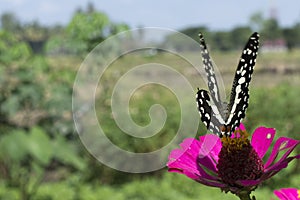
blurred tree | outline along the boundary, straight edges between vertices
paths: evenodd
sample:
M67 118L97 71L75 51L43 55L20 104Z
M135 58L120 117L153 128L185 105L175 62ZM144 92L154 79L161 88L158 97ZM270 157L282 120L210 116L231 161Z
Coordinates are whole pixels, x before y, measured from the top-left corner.
M34 21L34 22L26 24L22 26L22 37L24 41L28 43L32 50L34 54L43 54L44 52L44 47L47 41L49 36L48 33L48 28L41 25L36 21Z
M290 49L290 50L295 48L299 48L300 46L300 23L298 23L293 26L294 27L284 28L283 31L283 36L287 43L288 49Z
M17 63L19 64L26 61L31 56L31 52L29 46L24 42L17 38L16 35L12 34L8 31L4 30L0 30L0 69L4 69L5 66L8 66L14 64L12 63ZM1 75L3 73L0 73L0 77Z
M261 12L257 12L253 14L252 14L250 18L250 23L249 21L250 26L252 29L253 30L259 32L261 31L264 25L264 20L265 20Z
M87 7L87 13L91 13L96 12L96 9L93 3L92 2L88 2Z
M264 20L263 27L260 32L262 33L260 34L264 36L263 37L268 39L269 40L273 40L278 39L282 37L282 31L279 25L277 20L273 18L268 19Z
M207 41L208 38L210 38L210 36L208 28L204 26L200 26L198 27L191 27L181 30L180 32L187 35L196 41L199 41L199 36L197 35L201 32L205 37Z
M0 33L0 119L0 128L21 128L28 129L36 124L47 128L49 135L58 132L68 135L73 134L73 129L71 105L72 86L75 74L73 71L67 71L61 67L53 68L49 71L50 66L46 61L45 57L41 56L31 56L29 48L25 43L13 39L12 35Z
M231 30L231 37L230 39L232 43L234 48L237 49L243 48L245 45L245 41L247 41L249 37L252 32L251 28L248 26L238 26L240 27L236 27Z
M231 39L231 35L230 32L222 31L218 31L213 34L212 47L216 48L222 51L227 51L234 48L232 47L234 46Z
M195 50L195 46L193 41L189 41L191 42L191 44L187 44L187 42L188 40L183 38L178 35L178 33L174 33L166 36L165 37L163 44L163 46L169 48L173 48L177 50L178 51L191 51ZM198 27L192 27L180 30L180 33L182 33L186 35L197 42L199 42L199 38L198 34L201 32L204 36L207 42L208 41L210 40L210 35L211 35L207 28L203 26L201 27L202 26Z
M269 19L264 18L261 12L256 12L258 13L254 13L250 18L250 25L252 29L258 32L265 38L268 40L275 40L281 38L282 38L282 28L280 27L276 18L267 18Z
M179 36L176 32L175 34L171 34L166 36L163 43L163 48L174 49L177 51L191 51L193 50L193 46L194 42L190 40L191 44L188 44L187 41L189 40L182 38L184 37L179 37Z
M129 26L127 24L123 23L113 23L112 25L111 23L110 30L110 34L112 35L125 31L129 30Z
M6 31L14 33L20 32L21 30L21 24L17 18L14 13L8 12L6 12L2 14L0 18L1 18L1 28Z
M43 109L43 105L45 101L45 82L41 80L42 75L40 72L41 68L37 69L38 65L33 66L32 60L13 67L3 67L2 72L0 76L1 80L0 94L0 108L1 124L5 126L28 128L40 122L40 120L47 116L45 109ZM36 84L36 81L39 81L39 84Z
M25 24L21 24L15 15L15 14L9 12L1 15L1 28L7 32L8 32L14 35L18 38L21 39L27 43L31 48L33 53L38 54L42 54L44 50L44 46L47 41L48 37L48 28L42 26L36 21L29 23Z
M101 12L97 11L92 4L88 4L88 7L86 11L80 9L80 12L76 12L67 27L67 32L74 45L78 52L84 52L92 50L92 49L106 38L111 35L124 30L128 30L128 26L125 24L115 24L110 21L107 15Z

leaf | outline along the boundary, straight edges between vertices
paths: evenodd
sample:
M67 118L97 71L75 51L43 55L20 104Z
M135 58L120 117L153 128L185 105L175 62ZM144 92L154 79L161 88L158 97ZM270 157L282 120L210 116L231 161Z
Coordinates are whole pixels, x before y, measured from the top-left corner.
M25 132L20 130L17 130L5 135L1 138L0 145L0 158L7 162L10 161L15 162L19 162L23 160L26 156L28 153L26 144L28 139Z
M11 96L10 97L10 98L5 99L5 101L1 104L1 108L2 112L6 113L10 116L12 116L16 114L20 107L20 105L19 100L17 95L13 95Z
M62 135L57 135L55 140L53 146L55 150L55 158L65 164L70 165L75 168L79 170L83 170L85 167L85 163L83 159L79 156L77 151L74 145L66 140Z
M53 156L53 147L50 139L48 135L46 134L44 130L38 127L33 127L30 132L28 140L28 148L31 155L40 162L41 162L42 165L48 165L51 160Z

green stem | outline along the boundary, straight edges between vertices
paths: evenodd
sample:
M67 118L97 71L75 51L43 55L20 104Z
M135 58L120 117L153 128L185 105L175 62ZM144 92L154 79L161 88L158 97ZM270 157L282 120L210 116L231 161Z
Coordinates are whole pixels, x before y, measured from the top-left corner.
M254 195L251 199L250 194L252 192L246 192L248 193L244 192L242 192L236 195L241 199L239 200L256 200L255 196Z

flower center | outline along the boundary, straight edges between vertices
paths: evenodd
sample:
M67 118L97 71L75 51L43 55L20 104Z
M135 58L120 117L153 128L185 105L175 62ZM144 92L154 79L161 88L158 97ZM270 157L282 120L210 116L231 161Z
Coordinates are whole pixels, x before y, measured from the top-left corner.
M251 145L248 139L248 134L246 131L238 130L234 132L234 138L226 137L222 137L222 146L221 150L219 154L219 160L217 165L218 173L219 177L221 178L223 182L231 186L242 187L235 181L242 180L254 180L258 178L262 175L263 171L263 163L261 159Z
M298 197L300 200L300 188L299 190L297 190Z

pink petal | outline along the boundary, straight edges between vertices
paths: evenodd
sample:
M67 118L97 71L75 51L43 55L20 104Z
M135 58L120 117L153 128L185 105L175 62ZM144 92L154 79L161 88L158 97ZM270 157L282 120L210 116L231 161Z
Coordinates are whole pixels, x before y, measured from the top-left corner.
M219 137L213 134L208 134L204 136L200 136L199 139L201 145L199 149L198 156L198 160L197 160L199 163L200 164L216 173L217 173L217 169L216 166L219 158L218 155L221 149L222 145Z
M268 179L275 175L280 171L288 166L288 164L291 160L292 159L288 160L284 162L276 163L278 164L271 166L273 167L266 169L268 170L265 170L263 174L259 179L263 181Z
M168 167L170 168L169 171L177 172L181 173L186 174L187 171L192 173L195 174L199 174L198 168L197 165L197 154L194 149L189 148L189 146L194 145L192 146L197 146L198 141L192 138L187 138L179 145L183 148L179 149L172 150L169 156L169 160L167 164ZM200 149L196 150L197 153Z
M274 128L258 127L254 132L252 136L251 143L252 146L255 150L260 158L263 158L271 144L275 135L275 130Z
M180 145L181 149L176 149L171 152L169 156L169 160L167 164L170 172L174 172L183 174L192 179L200 183L210 186L214 187L227 188L228 186L221 181L216 172L216 166L218 159L218 155L221 149L222 145L220 140L218 136L211 134L199 137L199 141L192 138L188 138L183 141ZM210 171L210 174L206 173Z
M169 156L169 161L167 164L170 172L175 172L179 173L184 174L190 178L199 181L207 180L211 180L215 181L220 179L216 175L214 176L207 173L199 164L199 163L205 166L207 171L208 170L216 171L215 163L210 159L210 151L215 152L218 148L214 146L221 145L216 142L211 146L206 144L212 144L211 140L205 138L206 136L201 136L199 141L192 138L188 138L183 141L180 145L182 149L176 149L171 152ZM209 153L205 158L199 158L199 152ZM212 136L208 136L211 139ZM217 138L212 137L215 139Z
M287 157L300 142L299 140L296 140L284 137L280 137L276 142L274 146L270 156L268 160L265 164L265 169L267 169L275 160L277 156L280 151L286 151L282 157L281 157L279 161L276 162L281 162L287 158Z
M278 190L275 190L274 193L280 200L289 200L287 196L285 194Z
M298 200L300 199L298 195L298 190L295 188L283 188L279 190L275 190L274 193L280 200Z
M239 129L243 131L245 131L246 130L244 124L242 123L241 122L238 128Z
M246 130L244 125L241 123L240 123L239 127L238 127L234 130L240 130L245 131ZM229 137L234 138L239 138L240 137L240 133L239 132L235 132L235 134L233 134Z
M280 162L275 163L277 164L272 165L266 169L265 170L264 174L262 175L260 179L263 180L265 180L273 176L278 173L282 169L287 167L289 162L291 162L294 158L299 159L300 157L294 156L293 157L289 157L284 160Z

